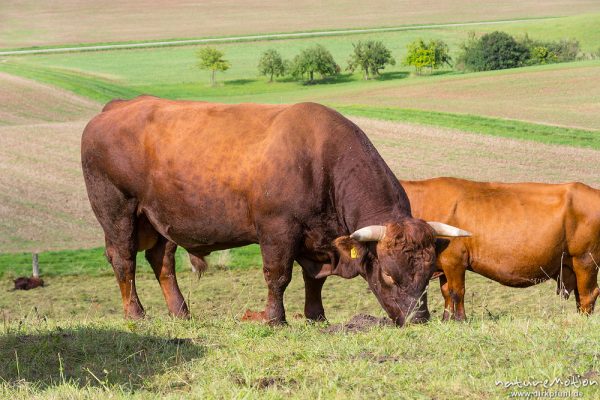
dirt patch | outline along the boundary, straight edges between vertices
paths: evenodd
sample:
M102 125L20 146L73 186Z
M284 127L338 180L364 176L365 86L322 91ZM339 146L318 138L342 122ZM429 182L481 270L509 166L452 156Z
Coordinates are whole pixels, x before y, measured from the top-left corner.
M352 333L368 331L374 327L385 326L393 326L392 321L388 318L379 318L371 315L363 314L357 314L345 324L335 324L321 330L324 333L337 333L339 332Z

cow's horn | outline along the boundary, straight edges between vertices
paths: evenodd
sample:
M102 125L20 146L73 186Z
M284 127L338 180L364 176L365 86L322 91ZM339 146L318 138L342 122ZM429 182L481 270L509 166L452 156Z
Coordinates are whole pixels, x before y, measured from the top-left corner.
M456 227L442 223L438 222L427 222L436 232L436 236L455 237L468 237L472 236L471 233Z
M386 227L381 225L371 225L373 226L368 226L357 230L350 235L351 238L362 242L365 241L379 241L383 239L385 235L386 231Z

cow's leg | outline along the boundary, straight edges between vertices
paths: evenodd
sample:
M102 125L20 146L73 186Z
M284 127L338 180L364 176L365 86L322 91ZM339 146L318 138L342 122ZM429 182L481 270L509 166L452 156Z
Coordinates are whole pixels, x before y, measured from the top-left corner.
M246 313L243 319L261 319L273 325L286 323L285 313L283 301L284 292L292 278L292 268L298 240L297 230L290 224L285 221L274 218L270 220L268 225L259 226L259 242L261 249L263 264L263 272L268 288L267 302L264 311L260 313Z
M322 288L325 282L326 278L317 279L310 276L303 268L303 275L305 286L305 303L304 312L307 319L314 321L325 321L326 319L322 301Z
M582 256L573 257L573 270L576 276L577 284L576 297L577 301L578 311L585 314L592 314L593 312L596 300L600 292L597 281L598 269L589 253Z
M451 298L450 293L448 280L445 274L439 277L440 287L442 294L444 298L444 310L442 318L442 321L448 321L454 313L454 305Z
M136 319L144 316L144 311L137 295L135 281L136 257L138 245L137 240L137 220L136 213L137 203L136 199L127 197L115 186L102 175L96 176L90 171L84 171L90 202L94 212L105 233L106 256L113 268L121 293L125 317Z
M560 295L563 299L567 300L572 292L576 290L577 286L576 276L571 268L566 266L563 266L557 278L557 295Z
M462 269L458 271L450 271L449 274L445 272L448 280L448 287L449 295L453 304L454 309L454 313L452 315L452 319L458 321L464 321L466 317L464 306L465 284L465 271L466 270Z
M179 287L176 279L175 264L175 253L177 248L176 244L161 237L157 241L155 246L150 249L146 250L145 254L146 258L152 267L162 290L170 314L177 317L184 318L189 318L189 311Z
M142 318L145 313L137 295L135 279L136 259L137 248L134 241L123 238L123 241L112 238L106 237L106 255L113 268L121 293L124 312L126 318L137 319Z

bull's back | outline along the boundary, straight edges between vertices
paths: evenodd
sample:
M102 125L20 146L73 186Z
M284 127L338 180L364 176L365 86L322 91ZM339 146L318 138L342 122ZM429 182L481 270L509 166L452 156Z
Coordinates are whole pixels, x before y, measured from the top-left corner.
M84 169L102 171L118 187L139 202L139 212L146 214L154 226L165 236L174 238L180 243L189 243L188 236L219 241L219 236L244 242L255 240L253 217L259 212L274 213L284 211L295 212L294 206L300 207L298 192L307 191L306 186L314 181L309 170L318 166L318 140L315 133L306 131L311 117L302 106L258 105L251 104L233 105L165 100L153 98L147 98L109 104L106 111L95 117L86 127L82 140L82 158ZM212 230L204 227L219 227Z
M448 248L454 251L466 251L471 268L477 272L506 284L521 286L546 278L560 268L561 259L575 250L572 245L579 223L592 216L588 212L580 213L576 211L581 200L581 192L596 191L582 184L559 184L518 183L512 184L476 182L452 178L438 178L429 180L402 182L409 197L414 215L422 219L437 220L464 228L473 234L472 238L454 239L455 245ZM600 207L600 198L595 202Z

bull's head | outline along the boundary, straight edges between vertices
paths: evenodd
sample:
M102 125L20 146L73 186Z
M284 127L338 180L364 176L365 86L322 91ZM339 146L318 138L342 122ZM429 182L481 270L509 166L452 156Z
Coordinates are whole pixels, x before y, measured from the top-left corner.
M426 289L428 282L435 270L436 252L435 242L436 236L471 236L467 232L451 226L434 222L428 223L419 219L407 218L400 222L389 223L385 225L370 226L360 229L348 236L342 236L335 240L335 244L341 256L340 263L334 274L350 277L360 274L365 278L376 297L391 319L398 325L402 325L406 322L424 322L429 318Z

